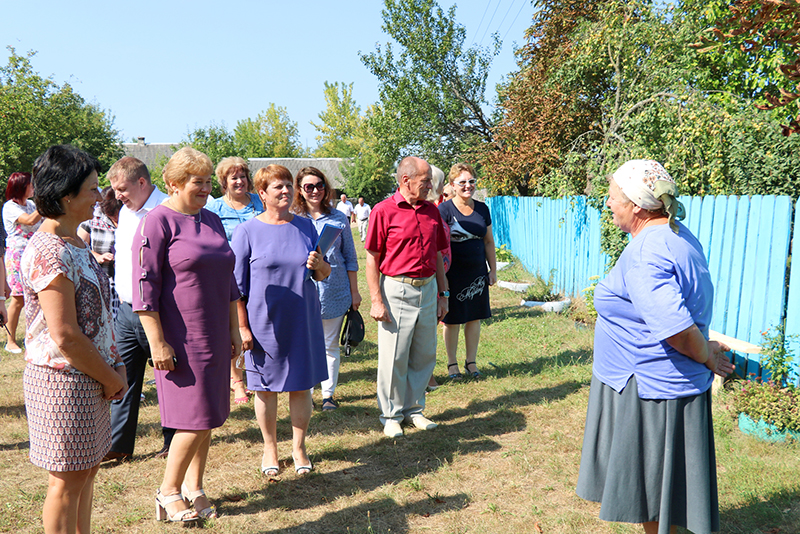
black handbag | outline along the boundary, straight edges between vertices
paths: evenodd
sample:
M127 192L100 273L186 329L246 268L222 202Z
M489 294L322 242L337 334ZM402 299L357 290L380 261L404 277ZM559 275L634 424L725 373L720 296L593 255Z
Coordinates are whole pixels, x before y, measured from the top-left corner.
M351 306L345 314L344 323L340 339L340 343L344 348L344 355L349 356L351 352L351 348L356 346L364 339L365 331L364 321L360 313Z

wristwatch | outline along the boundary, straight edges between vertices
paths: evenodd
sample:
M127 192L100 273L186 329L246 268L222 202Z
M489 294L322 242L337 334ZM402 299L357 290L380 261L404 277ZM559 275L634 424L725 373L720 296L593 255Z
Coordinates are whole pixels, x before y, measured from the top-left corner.
M438 295L440 296L438 297L449 298L450 296L450 291L448 290L444 290L446 291L440 291Z

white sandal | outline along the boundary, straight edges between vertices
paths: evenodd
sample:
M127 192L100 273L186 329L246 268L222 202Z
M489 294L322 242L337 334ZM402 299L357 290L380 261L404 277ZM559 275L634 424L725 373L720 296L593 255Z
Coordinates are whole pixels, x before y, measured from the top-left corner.
M182 489L183 494L193 507L195 503L195 500L201 496L204 496L208 499L203 489L200 489L194 492L190 492L184 483ZM211 504L209 506L201 510L194 509L203 519L215 519L218 517L216 507Z
M163 521L188 523L197 521L200 517L196 515L188 518L185 516L196 513L190 508L185 509L177 512L172 516L166 511L166 506L177 501L185 501L181 493L166 496L162 495L159 487L155 496L156 508L156 521Z

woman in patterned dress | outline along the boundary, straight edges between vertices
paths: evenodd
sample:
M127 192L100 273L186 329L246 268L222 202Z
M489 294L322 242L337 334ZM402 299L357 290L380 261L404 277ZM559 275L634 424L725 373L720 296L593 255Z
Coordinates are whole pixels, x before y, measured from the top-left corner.
M334 197L334 193L324 173L315 167L305 167L298 172L295 178L295 194L292 209L296 214L312 219L318 234L327 224L344 229L325 256L331 267L331 274L323 281L315 281L319 294L327 360L328 378L321 382L322 398L322 409L326 411L336 409L338 404L333 397L338 381L340 362L339 336L345 314L351 306L357 310L362 299L358 289L357 279L358 263L349 220L342 212L331 208L331 201Z
M448 361L448 373L452 379L461 378L456 357L460 327L464 324L465 354L464 371L474 378L482 377L476 366L477 350L480 338L480 320L491 317L488 287L496 283L496 254L489 210L485 204L472 198L476 190L475 172L471 166L460 162L452 167L449 173L449 181L455 192L454 197L439 206L442 218L449 227L452 256L452 263L447 275L450 291L448 314L441 320L444 324L444 338Z
M49 471L49 483L43 511L44 532L49 533L90 532L93 483L101 461L111 446L110 401L121 398L127 389L126 370L114 347L109 284L106 276L77 232L78 224L91 217L98 194L98 161L72 146L52 146L35 161L33 172L36 205L45 219L40 228L30 239L21 260L21 272L25 299L27 324L24 392L29 430L31 463Z
M31 174L26 172L15 172L9 178L6 190L7 201L4 205L2 211L4 228L6 233L5 267L8 285L11 291L8 303L8 338L5 350L14 354L20 354L22 350L16 341L15 337L20 315L24 305L23 290L20 274L20 259L29 239L38 228L42 218L34 202L29 199L33 194L33 186L31 182Z

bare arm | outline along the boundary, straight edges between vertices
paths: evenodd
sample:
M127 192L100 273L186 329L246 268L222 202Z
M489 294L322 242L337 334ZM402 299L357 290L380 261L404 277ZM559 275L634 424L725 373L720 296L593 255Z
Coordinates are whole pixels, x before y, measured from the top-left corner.
M382 297L380 285L380 273L378 269L379 253L370 250L366 250L366 277L369 289L371 302L370 316L377 321L390 322L389 314Z
M91 341L81 330L78 324L74 284L64 276L59 275L43 290L38 293L39 300L51 338L70 365L102 384L104 398L109 400L122 398L127 389L127 383L125 366L113 367L109 365ZM121 362L118 356L116 361Z
M496 258L496 249L491 224L487 228L487 232L483 240L484 241L485 253L487 261L489 265L489 285L494 285L497 281Z
M362 298L358 289L357 275L357 271L347 271L348 276L351 295L352 305L353 309L357 310L359 308Z
M449 291L449 288L445 272L442 251L437 251L437 265L436 274L437 284L439 291ZM437 294L437 318L440 320L449 312L449 298L439 297Z
M666 339L667 343L680 353L699 363L705 364L712 372L724 377L731 373L735 367L724 353L731 350L728 346L718 342L706 340L698 326L694 324L685 330Z
M251 350L253 347L253 340L252 333L249 327L248 315L247 314L246 300L242 298L236 301L237 310L238 326L242 342L242 351Z
M79 226L77 231L77 235L88 245L86 246L91 246L91 237L90 233L86 231L83 227Z
M16 222L23 225L32 225L38 223L42 218L37 209L35 211L29 214L27 213L20 214L17 219Z
M157 370L166 370L170 371L175 369L174 362L175 353L173 348L166 342L161 321L159 312L145 311L137 311L147 338L151 353L154 368Z

